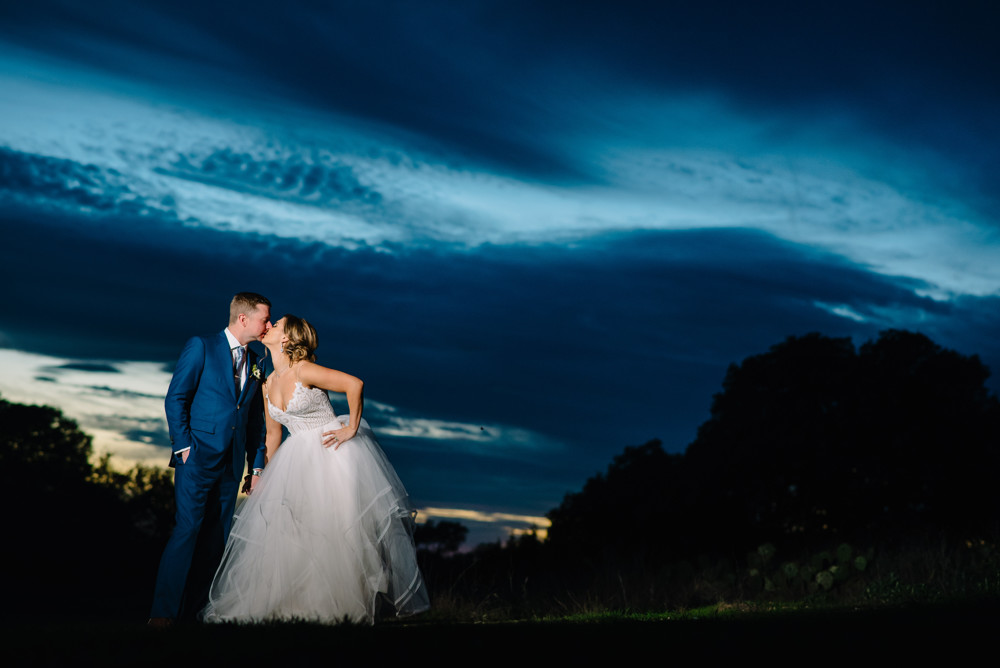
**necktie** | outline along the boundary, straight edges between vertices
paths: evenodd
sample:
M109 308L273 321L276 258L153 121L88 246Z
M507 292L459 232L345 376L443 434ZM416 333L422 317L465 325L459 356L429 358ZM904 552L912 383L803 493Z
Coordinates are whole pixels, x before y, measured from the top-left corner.
M245 362L245 347L239 346L234 349L235 354L234 371L234 380L237 397L239 395L242 388L241 380L244 362Z

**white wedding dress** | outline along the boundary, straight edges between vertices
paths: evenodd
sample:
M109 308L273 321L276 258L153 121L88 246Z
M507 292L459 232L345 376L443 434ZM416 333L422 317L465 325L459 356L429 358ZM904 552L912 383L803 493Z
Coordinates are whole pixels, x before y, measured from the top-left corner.
M427 591L417 565L412 533L414 512L404 487L376 441L367 421L362 420L356 436L336 449L322 446L321 433L345 425L348 418L336 417L324 390L297 384L284 412L267 401L269 415L289 429L289 436L276 451L255 488L237 512L222 561L211 588L209 602L201 616L208 622L238 621L301 620L330 623L346 620L373 622L377 613L413 614L429 608Z

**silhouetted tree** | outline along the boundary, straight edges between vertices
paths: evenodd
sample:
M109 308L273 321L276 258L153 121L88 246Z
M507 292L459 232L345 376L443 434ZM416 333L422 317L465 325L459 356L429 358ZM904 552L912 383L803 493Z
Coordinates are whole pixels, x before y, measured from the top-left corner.
M925 533L994 532L998 507L990 492L1000 480L998 465L998 402L984 389L988 371L977 358L942 349L922 335L890 329L856 352L848 339L834 339L815 334L791 338L727 371L723 392L714 398L711 417L700 429L685 458L698 488L698 509L722 532L706 536L708 546L744 546L764 539L806 545L845 539L866 541L916 538Z
M76 423L66 418L56 409L45 406L34 406L12 403L0 398L0 424L4 425L0 433L0 478L5 486L31 487L38 493L38 486L50 491L68 485L73 486L85 481L92 471L89 459L92 448L90 436L80 431Z
M763 354L749 357L740 365L730 365L723 383L723 391L714 396L710 419L699 428L697 436L686 452L686 462L695 490L691 511L703 518L702 548L740 551L758 541L777 540L780 536L822 532L829 523L825 499L845 492L836 488L841 479L840 467L851 459L844 456L844 446L852 447L858 390L858 361L851 339L812 335L792 337Z
M941 348L921 334L889 329L857 351L849 339L810 334L789 339L728 369L721 392L713 398L711 414L683 456L665 454L657 440L625 451L613 461L606 474L589 479L580 493L570 494L551 513L550 545L564 555L605 563L641 555L646 562L703 555L740 555L766 541L805 549L850 539L868 544L923 540L944 535L954 538L996 535L1000 508L994 491L1000 484L1000 403L984 389L989 370L978 359Z
M684 483L683 456L666 454L659 440L653 440L641 446L626 447L623 453L615 457L604 475L598 474L587 481L582 491L566 495L561 505L547 514L552 523L548 533L549 541L553 549L570 551L583 561L600 561L643 552L653 559L660 559L678 552L679 542L688 532L687 519L681 511L688 492Z
M5 493L17 506L6 517L5 561L11 574L6 586L4 614L46 613L53 614L118 614L141 617L147 604L158 552L169 531L172 511L172 486L168 473L139 466L126 473L115 472L104 457L96 468L90 463L91 438L58 410L47 406L27 406L0 399L0 482Z
M1000 480L1000 403L984 387L990 372L975 355L967 357L937 345L921 334L890 329L860 348L859 359L863 375L859 390L859 436L852 456L861 463L856 468L851 493L852 506L865 515L873 529L883 534L891 528L912 533L930 527L947 529L952 534L978 535L996 525L1000 509L995 491ZM879 508L882 516L873 522Z
M435 522L430 520L425 523L417 525L414 532L414 541L418 549L444 554L456 552L465 540L469 529L460 522L446 521Z

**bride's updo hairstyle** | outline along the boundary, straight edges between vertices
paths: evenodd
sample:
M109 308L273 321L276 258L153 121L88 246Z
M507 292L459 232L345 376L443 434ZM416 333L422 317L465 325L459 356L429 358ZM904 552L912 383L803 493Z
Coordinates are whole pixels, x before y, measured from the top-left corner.
M285 314L284 334L289 340L284 344L283 353L289 357L291 364L303 360L315 361L314 351L318 346L318 337L316 331L306 320L290 314Z

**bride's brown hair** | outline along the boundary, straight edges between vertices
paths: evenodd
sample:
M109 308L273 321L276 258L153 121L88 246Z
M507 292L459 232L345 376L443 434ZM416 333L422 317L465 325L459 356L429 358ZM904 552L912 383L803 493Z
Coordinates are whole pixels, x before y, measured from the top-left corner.
M318 347L318 337L316 331L306 320L287 313L283 318L285 322L284 327L284 333L288 339L283 348L283 353L289 357L291 364L304 359L315 362L314 350Z

